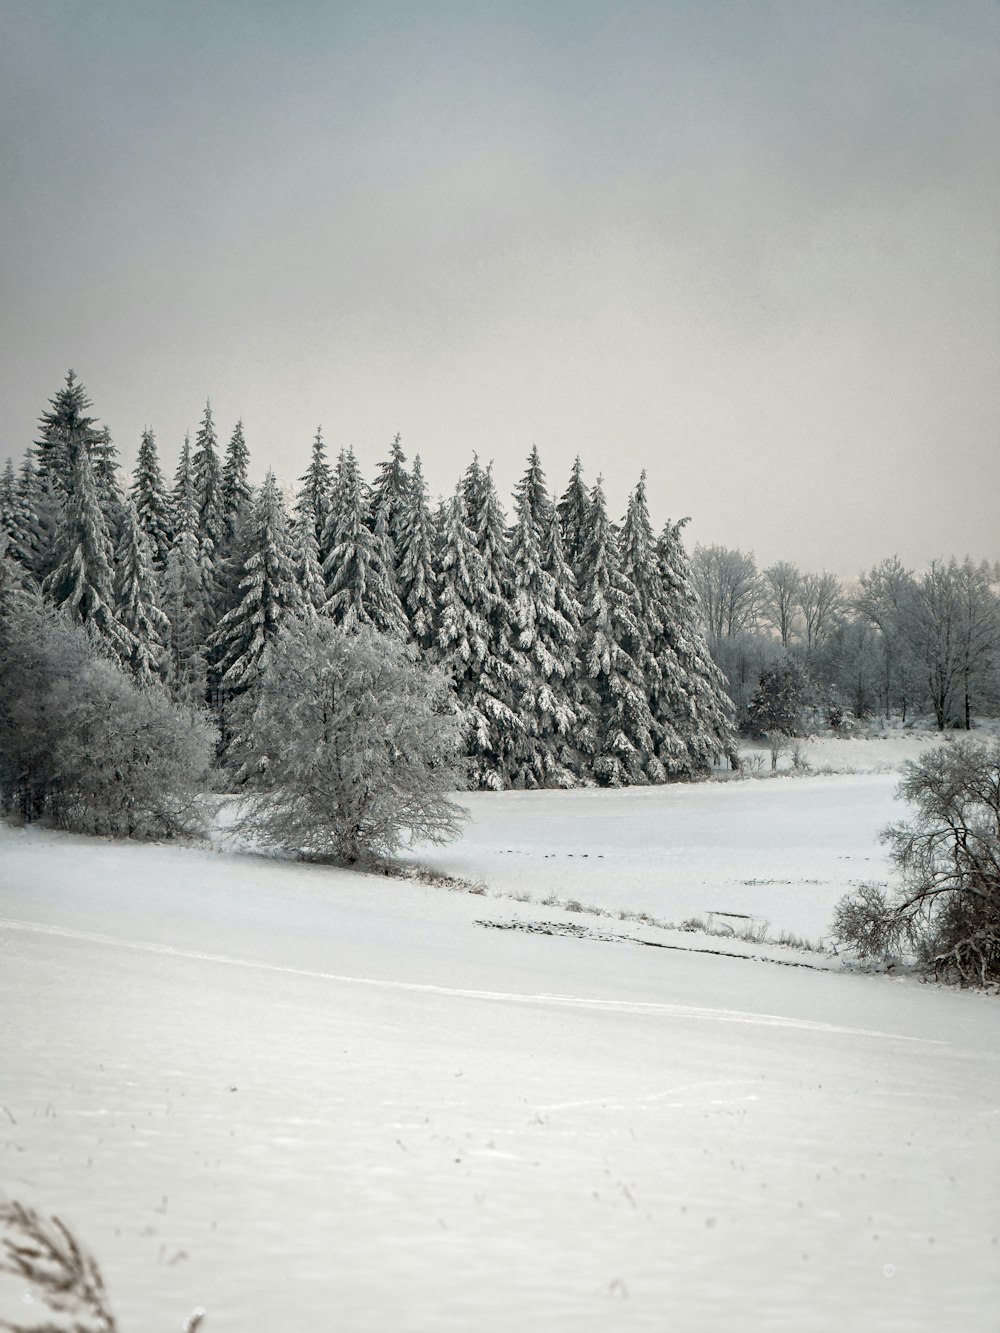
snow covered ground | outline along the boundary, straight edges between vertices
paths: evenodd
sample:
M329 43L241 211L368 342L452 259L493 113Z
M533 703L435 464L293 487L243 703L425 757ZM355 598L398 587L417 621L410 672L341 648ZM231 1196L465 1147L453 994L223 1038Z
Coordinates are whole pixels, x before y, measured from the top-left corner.
M996 1000L894 978L783 966L696 951L735 944L565 910L542 901L549 894L667 917L750 907L780 927L817 934L829 903L851 879L884 874L874 831L894 813L891 776L874 773L634 792L477 797L467 839L419 858L487 882L484 895L219 851L118 844L0 826L0 1191L65 1217L100 1258L124 1333L177 1329L196 1303L208 1308L205 1333L326 1330L828 1330L994 1330L1000 1294L1000 1012ZM542 922L682 945L677 949L528 932ZM0 1280L0 1315L28 1317L22 1288ZM836 959L742 946L745 951L836 969Z
M609 791L475 793L463 798L473 817L461 841L443 849L422 848L412 859L445 872L483 882L506 893L540 900L550 896L616 912L644 912L659 920L677 923L714 914L717 924L742 917L818 942L828 932L834 904L859 880L885 880L889 869L878 840L878 830L902 812L893 799L899 775L886 773L701 784Z

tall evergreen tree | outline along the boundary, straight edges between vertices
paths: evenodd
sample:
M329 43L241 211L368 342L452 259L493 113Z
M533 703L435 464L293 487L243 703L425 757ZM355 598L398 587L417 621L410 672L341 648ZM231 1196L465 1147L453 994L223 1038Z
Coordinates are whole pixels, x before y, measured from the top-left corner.
M543 570L553 578L555 611L569 627L569 637L566 643L566 672L564 677L567 700L574 713L574 723L571 733L558 741L556 748L561 765L578 779L583 776L586 767L579 741L580 732L587 716L583 701L580 661L582 610L575 576L564 554L558 514L554 507L542 531L542 552Z
M44 581L43 591L53 604L84 625L95 640L107 647L123 663L129 662L134 646L133 635L119 623L114 614L112 576L113 550L106 519L100 504L90 453L85 446L75 449L73 477L53 546L53 569Z
M174 534L184 531L191 532L197 539L198 531L198 510L197 495L192 464L190 435L186 433L179 456L173 487L171 505Z
M591 517L590 512L591 498L583 481L581 459L576 457L567 488L557 506L560 523L562 546L565 557L576 578L578 586L582 585L583 562L590 532Z
M132 650L126 664L140 684L147 685L162 678L165 670L165 655L170 636L170 621L160 608L150 546L132 498L125 503L121 533L116 553L114 582L116 617L133 638Z
M117 482L117 455L108 432L89 412L92 404L83 385L70 369L64 385L50 400L49 410L42 415L40 436L34 447L37 466L34 511L39 533L39 564L36 572L43 578L53 571L55 555L53 543L62 518L62 510L74 482L77 454L82 451L88 454L96 494L110 535L116 535L121 512L121 497Z
M42 577L42 566L48 555L46 544L47 535L39 517L40 499L40 486L32 452L30 448L25 454L17 476L15 507L15 530L11 535L10 554L22 561L27 569L37 578Z
M469 567L476 570L479 578L472 584L470 609L480 625L475 662L479 681L473 692L473 704L486 725L474 729L471 756L481 786L504 786L513 780L514 770L523 771L523 753L528 743L528 732L517 713L517 700L527 687L530 670L525 654L516 647L513 611L514 580L507 539L506 523L490 470L484 470L475 458L463 476L461 487L466 525L479 561ZM449 527L460 531L449 514Z
M236 423L227 448L221 476L221 505L227 546L231 544L235 535L240 515L250 507L253 495L253 491L249 481L249 451L245 441L242 419Z
M295 506L295 513L299 516L309 518L313 525L320 562L324 561L329 552L323 548L324 533L329 516L333 486L333 474L328 463L321 428L318 428L313 442L310 465L306 473L300 480L300 488Z
M206 594L202 549L198 534L199 515L189 436L186 435L180 453L172 495L174 538L163 573L161 604L170 621L168 683L175 698L199 709L205 702L207 672L205 642L213 624L212 608Z
M172 508L161 470L153 431L147 427L142 434L130 495L135 508L137 520L147 540L154 569L162 573L171 546L173 521Z
M218 652L218 669L226 688L241 690L252 684L259 672L266 649L287 616L301 610L301 596L291 557L287 517L273 472L269 471L253 509L248 546L239 586L242 596L240 602L223 617L210 639L209 647Z
M448 670L454 680L466 727L466 753L470 760L470 781L478 788L501 790L506 785L508 765L524 731L522 723L511 704L512 682L501 677L496 660L490 650L490 632L484 594L487 577L484 562L466 520L464 491L461 482L443 514L438 573L439 599L434 657Z
M341 451L338 461L332 502L322 544L329 551L323 566L327 587L327 600L324 611L337 622L348 626L369 625L380 631L406 637L406 620L397 594L389 547L383 524L373 532L366 524L368 510L364 484L352 451Z
M206 589L214 596L212 580L216 566L223 559L226 528L223 508L222 475L215 429L210 405L207 401L201 425L197 434L191 462L196 502L198 507L198 535L202 553L202 564L206 579Z
M408 621L412 638L423 652L429 652L434 641L437 593L437 576L435 570L436 529L429 507L427 488L419 455L414 458L412 472L400 520L400 546L397 582L400 599Z
M17 510L18 506L17 485L12 458L8 458L0 478L0 529L6 534L7 540L6 553L9 558L16 558L23 564L23 559L14 552L13 541L17 526Z
M82 447L87 450L93 468L96 453L103 441L103 433L95 417L88 414L92 404L83 385L70 369L63 385L50 400L49 409L40 419L41 433L34 446L39 480L46 489L50 488L58 495L65 496L73 484L76 455Z
M573 775L565 760L577 719L570 692L574 665L577 626L562 614L555 576L546 568L545 542L550 537L554 517L537 451L533 448L526 471L515 492L516 520L511 535L515 648L528 659L529 671L524 675L516 705L526 732L512 777L514 786L572 785Z
M646 475L644 471L629 498L626 516L618 536L621 569L633 592L626 627L623 632L622 646L638 669L648 701L662 690L664 671L676 676L677 664L671 660L669 648L664 636L665 593L646 496ZM684 743L666 715L654 716L651 709L653 750L644 756L643 768L647 780L655 782L664 781L668 773L681 773L688 758Z
M388 457L378 464L378 474L371 488L370 505L370 525L374 530L380 519L390 542L394 568L398 569L400 547L402 542L402 523L409 490L410 478L406 468L406 457L401 446L401 436L397 433L391 445Z
M122 489L119 472L118 452L111 439L110 432L106 426L100 430L91 450L95 481L100 504L105 513L112 539L117 541L124 519L125 496Z
M590 533L582 559L581 599L583 610L581 657L585 704L589 713L582 737L584 748L589 751L593 776L603 785L617 786L648 781L649 757L654 753L654 729L641 672L622 644L626 638L636 639L639 631L631 615L638 595L622 572L615 537L608 518L603 490L600 478L590 494Z
M187 523L176 532L161 581L162 590L161 603L170 623L167 680L171 693L176 699L199 709L204 705L207 685L207 669L205 645L208 629L208 615L206 607L198 541L194 526Z
M308 514L297 514L290 526L291 558L301 596L303 613L308 617L322 612L326 602L326 587L321 564L319 558L318 545L312 520Z
M695 589L681 533L686 520L665 525L655 546L663 594L663 607L659 622L659 635L654 650L661 662L651 698L651 709L664 735L674 734L683 741L688 759L681 768L672 754L660 754L668 773L676 777L698 776L707 773L719 755L734 761L736 750L734 707L725 687L724 677L712 658L705 638L700 600Z

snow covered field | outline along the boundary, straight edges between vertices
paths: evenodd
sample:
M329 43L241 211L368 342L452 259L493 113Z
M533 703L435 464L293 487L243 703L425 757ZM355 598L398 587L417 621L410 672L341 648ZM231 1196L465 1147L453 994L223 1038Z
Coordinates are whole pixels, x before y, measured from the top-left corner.
M875 773L625 792L470 798L476 821L461 844L419 858L528 901L207 850L115 844L0 826L0 1190L65 1218L100 1258L124 1333L177 1329L195 1304L207 1306L206 1333L326 1330L840 1329L993 1331L1000 1292L1000 1011L995 1000L891 978L775 965L687 950L730 946L708 936L655 931L542 903L550 895L677 920L709 911L747 911L802 934L822 934L829 905L852 879L886 874L874 832L894 815L891 775ZM682 949L483 928L516 920L644 936ZM22 1288L0 1284L0 1315L28 1317ZM836 959L771 950L771 956L837 969Z

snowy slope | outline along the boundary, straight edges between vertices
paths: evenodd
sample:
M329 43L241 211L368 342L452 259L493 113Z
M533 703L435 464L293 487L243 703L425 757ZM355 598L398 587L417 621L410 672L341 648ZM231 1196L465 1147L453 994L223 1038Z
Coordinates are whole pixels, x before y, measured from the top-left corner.
M639 946L484 929L476 921L510 915L580 920L550 909L375 877L189 849L125 846L0 827L0 1181L7 1194L62 1213L101 1257L124 1331L176 1329L195 1303L207 1306L206 1333L284 1330L738 1329L993 1330L1000 1287L997 1119L1000 1091L996 1001L891 979L826 973ZM5 1299L24 1317L23 1293L7 1286ZM548 825L560 846L576 835Z

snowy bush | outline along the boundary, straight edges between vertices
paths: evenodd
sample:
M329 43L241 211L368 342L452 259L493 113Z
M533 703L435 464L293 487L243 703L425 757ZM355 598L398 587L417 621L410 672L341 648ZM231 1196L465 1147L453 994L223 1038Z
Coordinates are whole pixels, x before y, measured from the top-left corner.
M66 829L85 833L132 837L165 837L197 831L201 825L201 801L213 749L213 732L201 714L176 708L158 687L142 689L105 655L83 628L29 596L6 604L0 617L0 803L28 820L46 817Z
M889 827L882 833L901 878L901 887L891 895L878 886L864 885L837 904L834 935L864 958L884 958L903 951L914 952L925 968L972 984L1000 982L1000 740L987 743L964 741L935 749L906 764L898 794L915 805L915 819Z
M266 653L266 668L257 686L240 701L244 774L251 774L251 789L242 826L266 843L298 854L354 862L392 853L408 838L444 843L457 835L466 812L447 795L465 780L461 761L461 722L451 685L442 671L416 662L412 652L395 638L368 627L348 631L324 617L287 622Z

